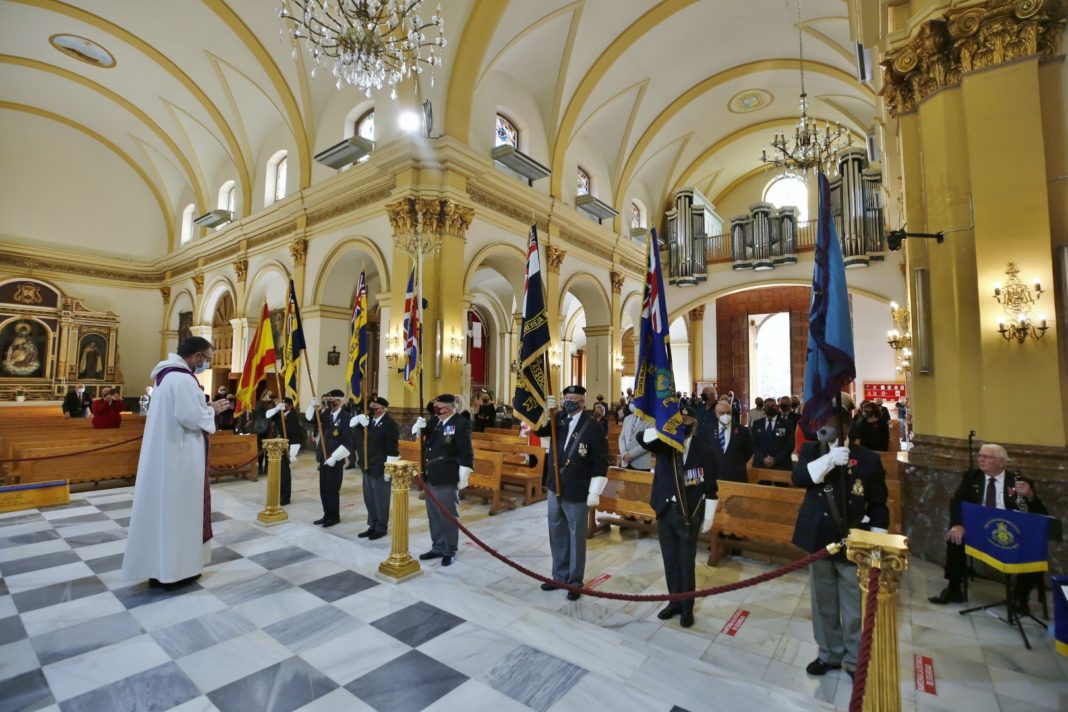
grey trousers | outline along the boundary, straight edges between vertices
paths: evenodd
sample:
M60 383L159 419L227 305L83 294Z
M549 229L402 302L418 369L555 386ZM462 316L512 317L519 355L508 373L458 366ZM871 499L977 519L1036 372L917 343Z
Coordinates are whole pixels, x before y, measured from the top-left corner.
M426 502L432 546L432 551L442 555L455 556L458 548L458 530L456 526L445 518L436 505L427 497ZM440 485L433 485L428 483L426 486L454 517L458 518L458 489L456 484Z
M555 581L577 585L583 585L586 552L586 541L588 517L588 509L585 502L570 502L559 499L553 491L548 490L548 527L553 569L552 576Z
M375 533L385 533L388 528L389 515L390 509L391 483L384 480L384 472L376 472L374 477L365 471L362 482L364 502L368 515L368 529Z
M850 671L855 668L858 654L861 634L861 597L855 564L825 559L814 563L810 568L811 600L814 636L819 648L819 658L826 663L833 665L841 664Z

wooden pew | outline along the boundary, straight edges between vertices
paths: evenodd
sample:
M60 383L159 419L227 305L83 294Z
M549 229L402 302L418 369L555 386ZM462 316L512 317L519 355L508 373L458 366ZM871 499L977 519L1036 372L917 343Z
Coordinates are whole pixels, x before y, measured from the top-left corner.
M648 471L633 470L615 467L609 467L607 474L608 482L597 507L589 507L587 538L591 538L601 531L610 531L612 524L624 528L632 528L644 533L656 533L656 515L649 503L654 475ZM603 512L609 516L596 517L597 512Z
M485 429L484 433L498 435L509 435L517 437L519 436L519 427L511 428L496 428L490 427ZM474 436L476 433L473 433Z
M779 487L725 481L717 483L719 503L710 534L708 566L717 566L724 548L738 548L797 558L805 553L791 543L798 512L805 493L803 489ZM740 540L724 541L720 535L729 534L745 538Z
M747 468L747 478L749 483L754 484L770 484L789 487L793 486L792 481L792 470L781 470L766 468L757 468L751 466Z
M515 498L501 496L501 483L504 454L497 452L489 452L476 450L474 454L474 467L466 489L461 492L482 498L484 503L490 504L490 516L506 509L514 509L517 505ZM419 441L400 440L399 445L402 459L409 460L418 463L420 459Z

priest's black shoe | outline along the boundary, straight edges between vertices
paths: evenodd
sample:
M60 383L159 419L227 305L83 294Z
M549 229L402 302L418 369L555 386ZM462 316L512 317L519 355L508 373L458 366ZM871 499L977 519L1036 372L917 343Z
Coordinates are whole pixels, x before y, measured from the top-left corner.
M420 555L418 558L423 561L430 560L438 558L441 558L445 555L433 551L429 551Z
M373 529L369 529L357 534L358 538L367 538L371 536L374 532L374 530Z
M569 591L567 594L567 599L573 601L577 600L581 597L581 593L574 591Z
M314 521L313 522L314 525L323 525L327 520L325 516L321 518Z
M806 673L813 676L820 676L824 675L831 670L836 670L841 668L841 664L829 664L817 658L806 666Z
M681 613L681 609L673 604L670 604L657 613L658 620L668 620Z
M340 523L340 520L334 519L329 519L324 521L322 525L324 529L325 528L331 527Z
M947 587L941 592L928 598L929 602L940 605L948 603L963 603L964 601L962 593L959 590L952 587Z
M172 582L164 583L163 582L162 587L169 590L180 588L195 582L201 577L201 573L196 575Z
M680 625L685 628L688 628L693 626L695 622L694 616L692 612L683 612L680 621Z
M542 591L551 591L556 590L560 587L551 583L541 583L540 587Z
M446 555L442 557L441 564L443 566L450 566L454 561L454 556Z
M376 540L385 537L387 533L386 531L377 532L368 534L367 537L370 540Z

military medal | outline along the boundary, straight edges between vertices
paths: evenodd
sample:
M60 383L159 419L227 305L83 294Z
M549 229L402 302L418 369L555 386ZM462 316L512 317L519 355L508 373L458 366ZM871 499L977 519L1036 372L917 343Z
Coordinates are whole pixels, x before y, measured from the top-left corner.
M864 495L864 489L862 480L856 479L853 484L851 493L853 495L863 497Z
M334 428L333 431L333 435L334 437L338 437L339 435L339 430L338 428Z
M586 443L579 443L577 451L580 457L584 457L587 456L588 451Z
M685 480L684 485L688 487L701 485L704 479L703 474L703 468L701 467L686 469L684 475Z

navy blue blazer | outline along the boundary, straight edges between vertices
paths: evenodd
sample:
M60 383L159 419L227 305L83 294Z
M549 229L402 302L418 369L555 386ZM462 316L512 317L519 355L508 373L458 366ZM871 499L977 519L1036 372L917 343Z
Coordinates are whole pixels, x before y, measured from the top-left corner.
M685 514L691 523L703 516L704 500L715 499L718 491L715 452L718 448L718 443L712 443L709 435L710 429L698 423L691 439L690 447L684 462L682 453L658 439L647 444L640 436L638 440L641 445L655 454L654 477L650 500L650 505L660 518L674 504L678 503L678 496L681 491L685 504ZM704 479L700 484L685 486L687 473L701 467Z
M557 413L557 436L562 441L567 440L559 448L559 453L553 447L545 460L544 481L547 488L556 492L553 458L558 458L562 494L556 493L566 502L586 502L590 481L594 477L607 475L608 453L606 430L587 410L579 416L573 436L568 439L569 416L563 412ZM551 435L551 425L547 423L534 433L544 439Z
M769 430L767 418L760 418L751 424L751 429L753 448L753 466L760 468L769 467L763 463L765 456L770 456L775 459L771 469L790 470L792 464L791 455L794 449L794 422L790 419L779 414L775 420L774 428Z
M473 467L473 453L470 421L458 413L454 413L445 424L435 416L430 418L425 431L426 444L425 451L425 472L427 481L434 486L459 483L459 466Z

